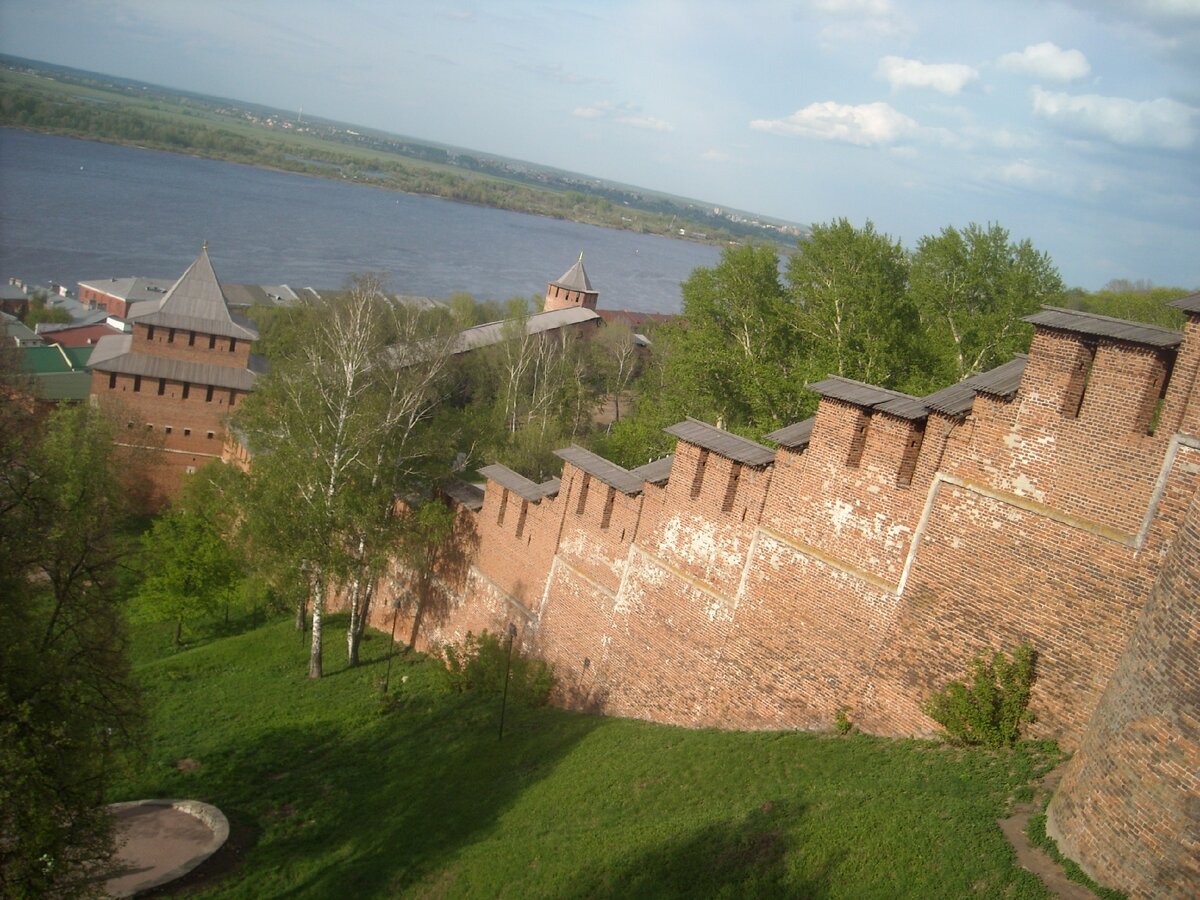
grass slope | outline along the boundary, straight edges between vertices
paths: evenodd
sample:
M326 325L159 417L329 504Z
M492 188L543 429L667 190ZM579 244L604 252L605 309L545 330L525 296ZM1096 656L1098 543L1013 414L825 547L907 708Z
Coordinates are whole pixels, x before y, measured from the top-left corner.
M497 742L497 698L449 694L436 663L418 655L396 658L390 677L396 702L386 711L377 686L383 675L387 640L379 635L366 645L365 666L346 671L337 617L330 625L325 679L312 684L304 678L306 649L288 622L278 622L155 659L170 632L143 628L139 634L138 667L151 706L153 735L144 770L123 780L110 800L185 796L214 803L255 840L243 863L206 895L238 897L636 897L641 896L1046 897L1038 879L1017 868L996 823L1011 796L1054 761L1031 748L1011 753L954 750L923 742L787 733L697 731L568 713L553 708L509 710L504 741ZM194 771L180 771L174 764L185 757L201 763Z

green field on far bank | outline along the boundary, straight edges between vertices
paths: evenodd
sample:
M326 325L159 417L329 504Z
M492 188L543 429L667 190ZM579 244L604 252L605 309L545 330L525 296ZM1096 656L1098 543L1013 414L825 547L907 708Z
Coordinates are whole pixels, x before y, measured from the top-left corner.
M287 620L171 650L172 626L139 626L135 631L135 659L152 718L144 769L122 778L108 800L184 796L213 803L229 816L242 861L220 879L193 886L206 897L640 897L644 896L1041 897L1047 894L1037 878L1018 868L997 825L1012 797L1057 760L1030 747L1012 752L965 751L925 742L796 733L698 731L565 712L554 708L510 708L503 742L497 740L498 698L448 692L437 662L417 654L395 656L390 674L391 702L383 703L379 685L386 671L387 638L376 633L365 647L365 665L347 670L337 616L326 631L327 677L315 683L305 679L307 646Z

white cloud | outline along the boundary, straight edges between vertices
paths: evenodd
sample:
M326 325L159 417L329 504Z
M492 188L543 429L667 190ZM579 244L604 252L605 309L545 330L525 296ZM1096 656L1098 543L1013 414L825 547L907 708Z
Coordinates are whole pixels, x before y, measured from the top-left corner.
M782 119L752 121L749 126L753 129L781 135L807 137L848 142L860 146L869 146L889 144L917 131L919 127L915 121L882 102L854 106L828 101L823 103L814 103Z
M888 0L811 0L810 7L822 12L837 14L849 14L886 15L892 12L892 3Z
M1191 146L1196 138L1196 109L1166 98L1144 101L1096 95L1073 95L1048 91L1035 87L1033 91L1033 109L1035 114L1071 131L1088 136L1104 138L1120 145L1180 149Z
M730 161L732 158L730 154L716 149L710 149L701 154L702 161L711 162L722 163Z
M820 29L822 41L831 44L861 43L864 39L893 37L911 30L911 25L890 0L809 0L807 8L831 21Z
M879 75L887 80L895 90L908 87L917 88L929 88L948 95L958 94L967 83L978 77L978 71L972 67L962 64L926 64L917 60L912 60L894 56L886 56L880 60L877 71Z
M578 107L573 110L573 116L595 120L606 118L628 126L657 131L673 131L674 127L671 123L655 117L642 115L638 107L629 102L618 104L608 101L599 101L588 106Z
M1066 82L1086 77L1091 71L1090 65L1082 52L1078 50L1065 50L1050 41L1028 46L1023 51L1004 54L998 61L1001 68L1012 72L1055 81Z
M1034 165L1026 160L1017 160L1002 167L997 173L1001 181L1023 187L1035 187L1052 183L1055 179L1054 174L1048 170Z
M630 116L621 116L616 119L619 123L643 129L659 131L673 131L674 127L671 123L651 116L634 115Z

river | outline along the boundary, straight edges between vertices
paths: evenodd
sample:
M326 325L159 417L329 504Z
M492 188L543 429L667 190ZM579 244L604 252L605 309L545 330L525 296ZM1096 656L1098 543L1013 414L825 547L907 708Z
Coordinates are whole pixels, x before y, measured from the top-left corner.
M713 265L720 256L716 247L412 195L232 163L0 128L0 277L17 276L32 284L62 283L75 292L78 281L127 276L174 278L181 274L207 240L217 275L225 282L337 288L353 273L384 272L394 292L439 297L466 290L480 300L544 294L546 283L567 271L581 252L602 308L671 313L680 309L679 285L695 267Z

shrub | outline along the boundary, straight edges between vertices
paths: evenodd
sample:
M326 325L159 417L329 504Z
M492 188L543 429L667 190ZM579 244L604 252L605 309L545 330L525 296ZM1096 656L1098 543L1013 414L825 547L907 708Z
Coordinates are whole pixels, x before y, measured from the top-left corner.
M989 658L985 655L978 656L972 661L970 683L954 682L932 696L925 705L924 711L944 728L951 738L965 744L980 744L991 747L1012 746L1017 739L1022 725L1033 718L1027 711L1030 689L1034 679L1035 655L1031 645L1027 642L1017 646L1010 658L998 650Z
M508 640L485 630L478 637L469 631L462 642L446 644L442 649L449 687L454 691L493 694L500 694L503 690L509 654ZM525 656L514 645L511 656L511 670L508 692L510 702L532 706L544 705L548 700L553 684L553 671L550 665L541 660Z
M836 710L834 723L836 731L841 735L845 735L849 734L853 727L853 722L849 716L850 707L846 705L842 705Z

